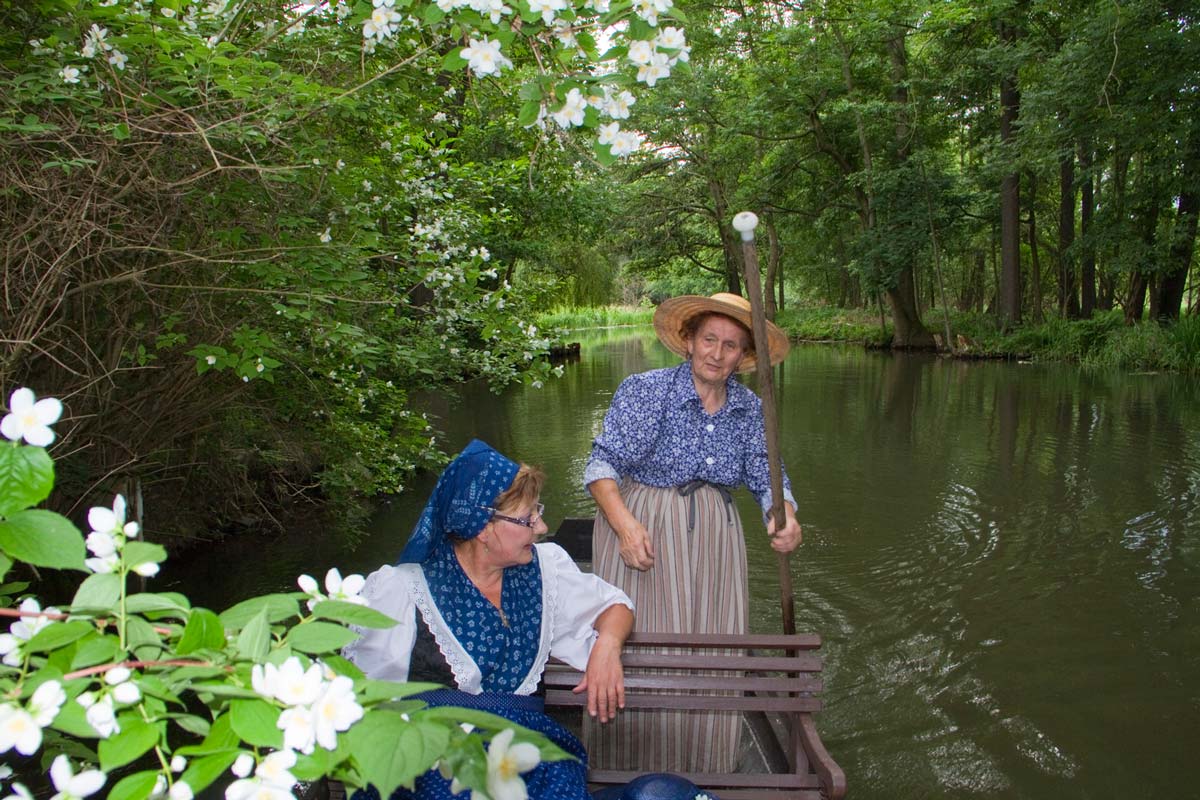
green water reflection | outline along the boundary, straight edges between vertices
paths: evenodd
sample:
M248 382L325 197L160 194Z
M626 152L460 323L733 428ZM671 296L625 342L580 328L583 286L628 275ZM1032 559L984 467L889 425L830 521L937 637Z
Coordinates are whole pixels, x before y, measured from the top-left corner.
M797 346L777 374L785 454L806 538L792 562L798 625L825 637L827 706L819 723L831 752L845 766L853 797L1037 798L1178 797L1200 795L1200 724L1200 391L1193 380L1164 375L1089 376L1064 366L960 362L825 346ZM544 499L552 529L563 516L590 516L594 507L580 483L590 444L616 386L625 374L675 362L646 329L581 336L583 357L541 390L519 386L496 397L481 386L467 386L460 398L431 400L452 450L477 435L513 456L545 466L551 478ZM429 487L426 482L380 511L374 534L350 555L314 543L285 547L284 573L256 591L280 588L298 573L336 564L345 571L367 571L396 557ZM779 627L776 562L760 527L748 525L754 630L773 631ZM745 490L736 498L747 523L758 518Z

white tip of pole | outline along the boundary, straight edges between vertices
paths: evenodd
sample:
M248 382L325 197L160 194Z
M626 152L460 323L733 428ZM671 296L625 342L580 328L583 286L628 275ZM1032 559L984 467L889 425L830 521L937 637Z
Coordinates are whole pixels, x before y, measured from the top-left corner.
M733 228L741 234L743 241L751 241L754 235L754 231L758 223L758 217L752 212L746 210L735 215L732 222Z

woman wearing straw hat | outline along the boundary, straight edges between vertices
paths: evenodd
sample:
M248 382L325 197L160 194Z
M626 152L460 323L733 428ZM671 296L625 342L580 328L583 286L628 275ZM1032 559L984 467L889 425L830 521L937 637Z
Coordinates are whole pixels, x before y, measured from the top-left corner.
M746 554L742 524L729 492L744 483L762 508L772 548L785 554L800 544L801 532L787 475L784 479L785 521L781 527L768 515L772 503L761 400L733 376L755 368L750 302L736 294L720 293L710 296L681 296L662 302L654 317L655 334L668 349L686 359L678 366L632 375L623 381L614 396L586 468L584 481L599 506L593 537L593 568L598 576L624 590L638 609L635 631L743 634L749 625ZM741 718L735 711L708 714L626 711L614 725L585 727L585 738L594 766L686 772L730 772L735 769ZM781 362L790 348L786 335L776 325L767 323L771 365Z

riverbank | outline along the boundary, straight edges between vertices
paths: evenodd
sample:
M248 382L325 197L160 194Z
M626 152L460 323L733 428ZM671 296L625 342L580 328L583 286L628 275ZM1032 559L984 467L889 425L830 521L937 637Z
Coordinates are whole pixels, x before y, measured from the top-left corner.
M1095 313L1089 320L1051 320L1038 324L1026 323L1006 334L999 331L992 316L970 312L950 311L951 339L965 357L1076 363L1087 368L1138 371L1159 371L1200 372L1200 317L1188 316L1168 327L1149 322L1126 327L1121 310ZM784 309L775 320L793 341L858 343L870 348L887 349L892 338L891 321L870 310L821 307ZM560 309L538 316L538 325L545 329L575 330L651 324L654 308L607 306L594 308ZM943 339L944 319L941 310L933 309L925 313L925 325Z

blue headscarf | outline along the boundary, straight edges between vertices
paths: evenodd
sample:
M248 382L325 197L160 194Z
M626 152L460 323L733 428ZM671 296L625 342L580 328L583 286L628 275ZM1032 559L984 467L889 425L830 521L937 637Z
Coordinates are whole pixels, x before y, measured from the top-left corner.
M475 538L491 519L496 498L510 486L519 469L518 465L480 440L474 438L446 468L439 478L434 490L397 563L422 563L449 544L449 533L464 539Z

